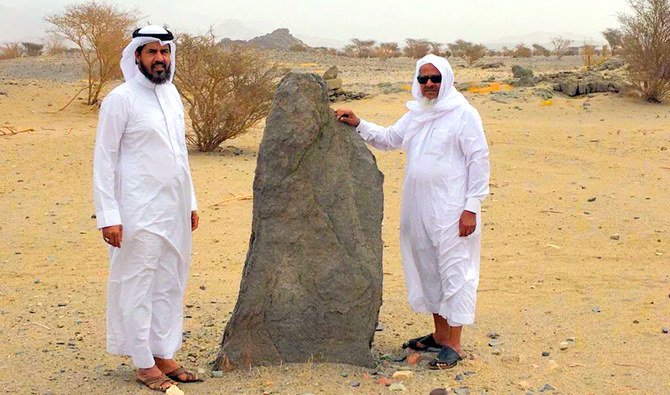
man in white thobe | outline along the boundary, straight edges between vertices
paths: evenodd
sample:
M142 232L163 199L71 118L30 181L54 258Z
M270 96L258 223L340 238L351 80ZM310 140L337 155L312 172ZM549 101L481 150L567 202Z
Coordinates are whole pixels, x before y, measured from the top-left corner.
M413 310L433 314L435 329L433 333L409 341L402 346L421 351L440 350L430 366L441 369L454 367L463 354L461 343L462 326L473 324L479 275L481 226L481 203L489 193L489 152L479 114L454 87L454 74L447 60L434 55L428 55L417 62L412 91L415 100L407 103L409 111L393 126L385 128L361 119L348 109L340 109L335 112L340 121L357 127L357 131L366 142L381 150L404 149L408 152L403 192L400 227L400 243L409 303Z
M132 41L123 52L121 64L125 82L107 95L101 106L94 153L94 197L98 227L109 246L110 262L107 315L107 351L113 354L129 355L137 369L137 379L154 390L164 391L176 381L187 382L198 381L197 375L180 367L173 359L182 342L183 298L190 264L191 232L198 227L197 205L190 173L185 136L184 108L176 88L172 83L175 67L175 46L172 33L159 26L148 26L134 31Z

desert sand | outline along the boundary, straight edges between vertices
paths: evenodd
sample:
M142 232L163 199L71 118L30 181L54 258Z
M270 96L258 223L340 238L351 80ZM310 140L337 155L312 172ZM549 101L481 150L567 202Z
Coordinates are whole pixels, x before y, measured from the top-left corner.
M425 353L416 365L392 362L391 356L402 355L401 344L407 339L431 332L431 317L412 312L407 305L398 242L398 225L405 153L373 151L385 176L384 263L384 293L380 319L384 329L376 333L373 350L381 362L376 369L312 363L256 368L210 377L211 369L225 325L236 301L252 221L252 183L263 122L214 153L191 152L190 161L200 207L201 226L194 234L193 262L186 297L185 339L177 359L205 375L205 383L180 385L187 394L239 393L244 394L387 394L391 389L376 381L403 369L414 373L402 382L408 394L426 394L435 387L466 388L472 393L526 393L550 385L560 394L670 393L670 336L661 330L670 327L670 150L670 105L649 104L622 94L599 94L572 99L558 94L549 103L523 87L493 101L491 94L464 93L482 115L491 152L491 194L484 203L481 277L476 324L465 329L463 340L468 358L450 371L428 371L425 366L431 355ZM108 267L107 251L92 218L92 153L98 112L77 101L63 111L58 111L82 86L75 58L43 58L0 61L0 124L27 132L0 137L0 332L6 337L0 349L0 392L23 394L149 393L136 383L129 359L105 354L105 298ZM352 108L364 118L389 126L404 113L414 64L409 58L384 61L296 55L276 59L289 69L322 72L335 63L347 89L372 93L371 99L332 105ZM498 81L510 77L511 58L503 68L488 70L455 66L456 81L477 83L492 77ZM528 64L537 72L579 68L579 59L551 61ZM499 345L490 347L492 333L497 333ZM400 87L384 93L379 84Z

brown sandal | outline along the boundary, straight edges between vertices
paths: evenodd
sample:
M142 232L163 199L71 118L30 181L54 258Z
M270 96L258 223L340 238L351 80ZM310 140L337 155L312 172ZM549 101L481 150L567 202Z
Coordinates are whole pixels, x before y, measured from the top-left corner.
M173 380L178 382L185 383L202 382L202 379L198 378L195 373L185 369L181 366L171 372L164 374L168 377ZM187 378L183 380L178 377L186 374Z
M165 392L173 385L175 385L175 382L164 374L161 374L160 376L149 378L145 380L142 380L139 378L136 379L139 383L147 387L152 390L161 392ZM162 388L167 381L171 384L166 388Z

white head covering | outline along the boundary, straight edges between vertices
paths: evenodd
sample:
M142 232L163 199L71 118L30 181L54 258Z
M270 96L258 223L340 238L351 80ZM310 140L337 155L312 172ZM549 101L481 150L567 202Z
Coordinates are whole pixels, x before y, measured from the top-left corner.
M412 115L412 125L405 135L402 147L406 148L411 138L423 128L428 123L468 103L467 99L453 86L454 82L454 73L447 59L431 54L425 56L417 61L415 73L412 88L412 94L415 100L407 102L406 106ZM431 64L438 69L442 77L439 92L434 104L428 106L422 103L424 97L421 91L421 86L417 80L421 67L427 64Z
M137 75L141 73L135 59L135 52L137 48L151 42L159 42L161 46L168 44L170 47L170 64L171 72L168 80L172 82L176 66L175 62L176 56L176 47L171 38L164 41L160 38L165 38L173 35L162 26L150 25L137 30L133 34L134 38L123 51L120 65L125 80L129 81Z

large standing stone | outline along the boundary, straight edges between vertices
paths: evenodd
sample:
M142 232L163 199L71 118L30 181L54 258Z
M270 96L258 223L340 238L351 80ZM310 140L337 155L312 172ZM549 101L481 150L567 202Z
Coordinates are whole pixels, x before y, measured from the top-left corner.
M376 166L375 158L353 128L338 122L330 109L324 80L313 74L289 74L280 82L266 126L259 152L254 185L252 232L236 307L226 327L215 367L224 370L285 362L323 361L368 366L374 365L370 349L378 319L378 314L382 299L382 253L381 224L383 213L383 176Z

